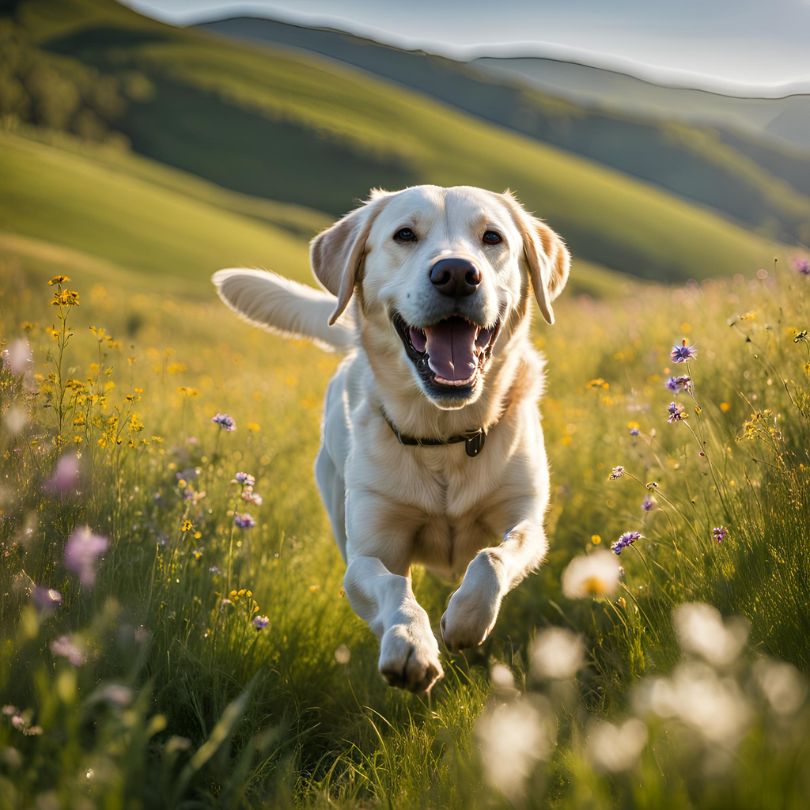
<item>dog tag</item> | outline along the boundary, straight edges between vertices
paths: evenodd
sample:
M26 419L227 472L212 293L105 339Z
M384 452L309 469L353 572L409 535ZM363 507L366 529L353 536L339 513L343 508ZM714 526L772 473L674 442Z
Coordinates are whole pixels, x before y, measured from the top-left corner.
M476 457L484 447L486 435L484 431L481 430L465 439L465 447L467 455L471 457Z

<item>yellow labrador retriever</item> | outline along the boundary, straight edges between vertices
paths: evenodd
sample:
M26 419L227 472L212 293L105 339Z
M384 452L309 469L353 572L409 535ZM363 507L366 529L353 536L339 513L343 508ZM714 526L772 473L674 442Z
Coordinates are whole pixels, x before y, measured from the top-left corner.
M348 353L328 387L316 479L347 567L343 583L352 607L380 639L379 671L390 684L424 693L443 675L438 645L425 610L415 601L409 571L414 562L461 581L440 621L444 643L453 650L482 644L494 626L503 597L542 562L548 548L543 525L549 494L548 469L537 405L543 386L543 361L529 341L531 290L547 323L553 323L552 301L567 283L570 256L561 239L545 224L527 213L510 193L499 194L471 187L445 188L425 185L390 193L375 190L368 201L316 237L311 244L311 267L328 294L263 271L238 269L221 270L212 277L223 302L253 323L277 332L306 337Z

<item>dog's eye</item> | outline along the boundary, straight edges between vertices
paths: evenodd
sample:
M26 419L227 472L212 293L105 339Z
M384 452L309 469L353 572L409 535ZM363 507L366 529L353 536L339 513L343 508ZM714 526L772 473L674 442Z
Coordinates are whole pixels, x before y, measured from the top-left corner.
M393 237L394 241L401 242L414 242L417 240L416 235L412 229L408 228L401 228L395 233Z
M495 231L491 230L487 230L483 235L482 240L485 244L491 245L495 245L499 244L503 241L501 235Z

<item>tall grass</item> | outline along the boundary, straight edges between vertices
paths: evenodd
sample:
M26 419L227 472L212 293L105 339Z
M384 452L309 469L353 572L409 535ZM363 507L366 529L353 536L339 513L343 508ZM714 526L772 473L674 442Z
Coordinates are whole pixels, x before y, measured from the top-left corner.
M668 291L643 289L624 302L560 301L558 327L535 333L549 360L549 384L541 409L552 468L551 552L547 565L507 598L494 636L482 650L445 658L446 678L427 699L387 689L376 672L376 642L348 607L341 589L342 565L312 482L321 397L337 358L248 329L215 304L168 298L128 278L107 287L100 272L80 271L47 287L46 279L61 270L57 253L52 261L4 258L0 341L9 351L0 376L1 653L0 802L5 806L383 806L800 807L810 785L801 759L807 755L808 515L810 345L807 341L808 277L778 264L747 278ZM616 558L624 569L619 592L577 600L564 597L559 580L572 558L602 551L628 530L642 535ZM540 641L550 627L564 628L584 659L553 678L543 672ZM703 618L700 632L675 635L671 611L682 603L705 603L746 618L750 628ZM417 571L416 593L436 622L451 588ZM110 544L101 554L75 557L84 527ZM676 366L669 352L685 338L698 356ZM741 652L725 658L699 647L708 634L718 649L741 642ZM689 387L670 392L666 380L688 374ZM220 412L236 420L233 432L211 420ZM248 512L257 525L240 529L234 517ZM256 477L252 491L234 478L239 471ZM667 422L671 401L687 417ZM626 753L625 759L606 759L605 748ZM713 695L702 715L689 712Z

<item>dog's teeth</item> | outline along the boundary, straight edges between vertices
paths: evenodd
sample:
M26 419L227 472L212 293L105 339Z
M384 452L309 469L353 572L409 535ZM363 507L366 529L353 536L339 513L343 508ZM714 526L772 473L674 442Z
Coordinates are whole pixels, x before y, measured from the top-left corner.
M435 377L435 381L440 384L445 385L456 387L464 386L470 384L474 380L475 372L467 378L463 380L449 380L438 375Z

